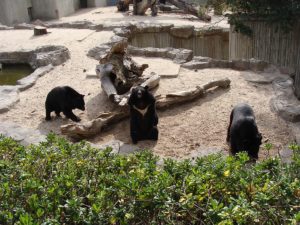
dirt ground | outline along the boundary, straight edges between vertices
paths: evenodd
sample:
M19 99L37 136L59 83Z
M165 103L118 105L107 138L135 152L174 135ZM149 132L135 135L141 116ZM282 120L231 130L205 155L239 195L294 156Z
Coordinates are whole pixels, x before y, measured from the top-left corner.
M135 57L138 62L150 64L149 70L166 75L179 72L178 78L162 79L158 88L154 90L155 94L162 94L191 88L217 78L223 78L228 77L231 81L231 87L225 90L221 89L214 90L206 96L193 102L177 106L165 111L159 111L159 140L155 142L149 141L139 142L138 147L143 148L150 148L156 154L166 157L180 158L185 157L198 148L209 148L228 149L225 141L230 112L233 106L240 102L247 102L252 106L256 114L258 127L263 136L263 141L272 143L274 147L273 154L292 142L293 138L286 123L270 110L269 101L272 95L272 86L253 84L244 80L242 75L249 72L242 72L226 69L208 69L193 71L182 69L171 61L166 59ZM63 118L55 118L50 122L45 121L44 101L48 92L54 87L61 85L68 85L85 95L86 111L82 112L78 110L73 111L85 122L94 118L102 111L112 110L114 106L109 102L101 89L100 82L96 79L86 79L86 74L83 70L89 70L94 68L98 62L85 56L88 50L109 40L113 33L109 31L97 32L89 30L59 29L49 29L50 33L45 36L33 37L31 30L0 31L0 47L1 51L7 51L25 48L32 48L48 44L66 46L71 51L71 58L63 65L55 67L53 71L38 79L34 86L20 93L20 101L9 111L0 115L0 121L11 121L27 127L60 133L59 126L71 122ZM116 139L131 144L129 133L129 119L121 122L102 134L88 140L94 143L101 144ZM101 15L105 8L89 10L89 15ZM84 13L65 18L67 20L84 18ZM265 158L265 151L261 150L260 156ZM97 14L97 10L102 12Z

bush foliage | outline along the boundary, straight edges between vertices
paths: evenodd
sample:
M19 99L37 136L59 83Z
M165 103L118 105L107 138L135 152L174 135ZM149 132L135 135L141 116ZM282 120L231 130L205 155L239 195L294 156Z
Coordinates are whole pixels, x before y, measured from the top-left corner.
M12 139L0 137L0 224L20 224L24 225L45 224L177 224L297 224L300 220L299 208L300 204L300 155L298 146L293 145L294 155L293 161L289 164L284 164L278 158L270 159L254 164L247 163L248 157L244 154L240 154L237 158L214 155L198 159L194 162L186 161L178 162L167 158L162 166L157 166L158 158L148 151L142 151L134 155L124 156L112 154L110 148L103 151L94 149L82 142L78 144L72 144L53 135L49 135L46 142L26 147L20 145Z
M300 9L300 0L225 0L230 9L233 14L228 14L230 24L235 25L235 30L251 36L251 29L244 24L244 20L260 18L270 23L276 24L287 32L291 30L296 22L299 21ZM217 1L225 1L223 0L214 0Z

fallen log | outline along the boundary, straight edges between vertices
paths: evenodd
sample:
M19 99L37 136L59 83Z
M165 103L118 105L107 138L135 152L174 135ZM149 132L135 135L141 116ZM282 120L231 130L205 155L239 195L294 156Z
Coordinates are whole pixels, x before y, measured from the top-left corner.
M157 109L164 109L170 107L171 105L188 102L196 99L201 97L205 95L206 91L212 88L219 87L224 88L228 88L230 85L230 80L227 78L224 79L212 81L208 83L201 86L196 86L195 88L188 90L179 92L171 93L170 93L164 96L157 96L156 99L156 105Z
M74 123L61 126L61 130L62 134L66 135L73 138L80 139L86 138L98 134L100 134L103 129L124 119L129 117L129 107L123 106L118 110L114 112L105 112L100 114L97 118L87 122L81 124L79 123ZM176 92L161 96L156 96L156 107L158 110L162 110L166 109L175 104L188 102L204 96L209 89L218 87L225 88L229 88L230 84L230 80L226 77L225 79L215 80L208 83L194 88L186 91Z

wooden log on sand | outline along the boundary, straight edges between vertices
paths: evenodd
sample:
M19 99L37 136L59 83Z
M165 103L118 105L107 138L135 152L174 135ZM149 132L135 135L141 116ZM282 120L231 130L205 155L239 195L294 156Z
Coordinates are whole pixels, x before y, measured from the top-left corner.
M114 112L104 112L100 114L97 118L87 122L81 124L79 123L74 123L61 126L61 133L73 138L80 139L93 136L93 135L100 134L103 129L109 127L109 126L118 122L123 119L129 117L129 108L125 105L118 110ZM167 109L174 105L179 105L183 103L195 100L204 96L209 89L218 87L225 88L229 88L230 84L230 79L226 78L212 81L200 86L196 86L195 88L189 90L178 92L172 93L162 96L156 96L156 109L161 110Z

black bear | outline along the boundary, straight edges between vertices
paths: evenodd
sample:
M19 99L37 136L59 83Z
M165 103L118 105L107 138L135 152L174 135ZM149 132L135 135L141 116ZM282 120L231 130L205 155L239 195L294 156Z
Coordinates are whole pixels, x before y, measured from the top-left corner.
M258 154L261 143L262 137L258 130L255 120L254 113L252 109L249 105L244 103L240 103L234 107L231 113L230 118L230 122L228 128L227 137L226 141L230 143L231 152L234 156L238 152L242 151L246 151L251 159L258 159Z
M60 87L56 87L51 90L48 94L45 102L46 116L45 120L51 120L51 115L50 115L52 111L55 111L56 115L60 117L60 112L63 112L66 117L74 121L78 122L81 120L77 116L73 114L72 110L77 108L83 111L85 110L85 108L84 95L79 94L79 93L72 88L68 86L64 86Z
M158 131L157 127L158 121L158 117L156 112L155 103L156 101L154 97L148 90L148 86L144 87L142 86L138 86L133 88L130 96L128 102L129 107L130 105L130 132L132 140L134 144L141 140L158 140Z

